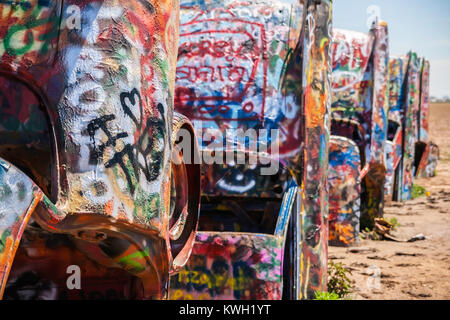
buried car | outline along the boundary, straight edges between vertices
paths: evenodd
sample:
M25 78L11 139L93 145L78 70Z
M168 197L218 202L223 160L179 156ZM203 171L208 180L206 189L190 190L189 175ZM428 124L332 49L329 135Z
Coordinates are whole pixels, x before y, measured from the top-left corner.
M434 176L439 156L439 149L429 138L428 118L429 114L429 63L426 59L420 58L413 51L404 56L391 58L389 65L389 126L386 147L386 156L388 169L385 190L386 201L403 201L411 199L415 176L424 177L430 177Z
M269 1L265 0L245 1L219 0L186 1L181 2L180 42L177 70L175 109L190 119L196 129L202 156L202 199L197 237L191 257L186 265L171 281L170 299L289 299L312 298L316 290L325 291L327 279L327 216L328 212L326 182L328 168L330 45L331 1Z
M96 1L53 0L45 1L32 0L16 2L3 0L0 5L0 295L7 299L167 299L170 274L183 266L191 251L196 231L199 205L200 167L195 164L178 164L173 161L184 155L171 152L172 146L177 144L179 130L195 135L189 120L173 111L175 76L179 29L179 4L177 0L161 1L133 1L106 0ZM194 157L197 151L196 140L192 138L191 153Z
M439 158L439 147L430 139L429 130L429 115L430 93L430 62L423 57L421 60L421 73L420 96L420 101L417 123L417 142L415 146L415 176L421 178L431 178L436 176L436 170Z
M381 217L383 213L384 184L386 169L384 154L386 135L387 94L388 46L388 32L386 22L376 22L368 34L358 32L333 29L332 59L333 63L332 86L332 113L329 164L329 196L330 206L329 229L329 245L348 246L357 244L360 228L373 226L375 218Z

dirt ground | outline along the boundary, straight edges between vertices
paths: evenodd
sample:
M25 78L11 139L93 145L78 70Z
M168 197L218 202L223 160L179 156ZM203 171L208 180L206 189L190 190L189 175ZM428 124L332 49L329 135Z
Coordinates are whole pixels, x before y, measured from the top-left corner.
M440 146L440 160L437 171L437 177L430 179L417 179L415 183L426 188L431 194L402 204L394 203L385 208L385 219L396 218L400 224L395 231L395 236L402 239L409 239L420 234L425 235L426 239L414 242L404 242L365 240L361 240L357 248L329 248L329 259L334 262L340 262L352 272L353 292L349 298L360 300L408 300L412 299L429 300L445 300L450 299L450 104L432 104L430 114L430 128L432 140Z

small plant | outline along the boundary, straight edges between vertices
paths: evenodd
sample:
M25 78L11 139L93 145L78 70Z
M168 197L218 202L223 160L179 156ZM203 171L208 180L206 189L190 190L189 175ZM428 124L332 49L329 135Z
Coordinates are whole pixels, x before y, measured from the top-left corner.
M340 299L339 295L333 292L324 292L316 291L315 294L315 300L340 300Z
M390 218L389 220L387 220L392 226L392 230L396 230L396 228L401 226L397 219L394 217Z
M329 262L328 269L328 292L331 294L335 294L341 299L345 299L350 292L351 294L351 282L348 275L351 275L351 271L345 268L342 263Z
M425 188L419 185L415 184L413 185L412 194L412 199L416 199L422 197L422 196L426 195L427 192Z

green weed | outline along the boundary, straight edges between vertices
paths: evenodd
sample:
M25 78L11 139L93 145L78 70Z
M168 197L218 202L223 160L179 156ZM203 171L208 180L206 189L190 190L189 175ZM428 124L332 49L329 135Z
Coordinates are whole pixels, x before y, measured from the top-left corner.
M412 199L415 199L419 198L423 196L427 193L425 188L419 185L415 184L413 185L412 194Z

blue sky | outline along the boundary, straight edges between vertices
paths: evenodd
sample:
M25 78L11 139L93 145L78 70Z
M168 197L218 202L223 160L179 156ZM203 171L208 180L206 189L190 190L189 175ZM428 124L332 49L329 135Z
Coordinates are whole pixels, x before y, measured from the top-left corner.
M367 21L370 16L366 10L373 5L378 6L382 20L388 23L389 31L390 51L391 55L400 55L405 54L410 50L415 50L420 56L424 56L431 62L431 95L439 97L446 95L450 96L450 0L333 0L333 27L364 32L368 32Z

